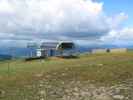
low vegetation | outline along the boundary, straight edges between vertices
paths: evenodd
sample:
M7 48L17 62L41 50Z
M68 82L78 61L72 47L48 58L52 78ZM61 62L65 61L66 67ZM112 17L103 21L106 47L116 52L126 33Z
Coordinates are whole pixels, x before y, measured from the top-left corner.
M26 62L23 60L18 60L6 61L0 62L0 100L132 100L133 98L133 62L133 55L132 51L127 53L118 53L110 54L112 53L102 54L83 54L76 58L71 58L67 59L59 58L54 57L42 60L39 60Z

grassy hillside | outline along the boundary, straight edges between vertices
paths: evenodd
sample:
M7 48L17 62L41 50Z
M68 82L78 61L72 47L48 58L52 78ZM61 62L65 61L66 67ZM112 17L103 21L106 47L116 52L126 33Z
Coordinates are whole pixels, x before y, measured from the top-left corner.
M72 82L78 82L84 84L92 84L96 86L102 86L107 87L112 86L123 83L124 82L128 82L129 80L133 80L133 55L132 51L127 53L107 54L83 54L79 56L79 58L72 59L68 59L56 58L55 57L44 60L40 60L28 62L26 62L23 60L19 60L0 62L0 100L53 100L65 100L61 97L64 95L63 93L62 95L60 91L60 97L52 96L48 93L51 93L49 88L47 89L50 83L51 89L53 89L57 88L57 90L61 88L63 91L66 89L62 89L68 87L66 85L71 83ZM43 90L41 89L47 90L46 93L42 92L43 96L39 96L41 95L37 92ZM80 99L72 99L75 100L82 100ZM55 92L55 94L53 95L59 94ZM52 92L56 90L51 90ZM88 100L86 99L81 99L84 100ZM90 83L85 83L88 82ZM84 87L83 85L82 88ZM64 99L67 100L69 99Z

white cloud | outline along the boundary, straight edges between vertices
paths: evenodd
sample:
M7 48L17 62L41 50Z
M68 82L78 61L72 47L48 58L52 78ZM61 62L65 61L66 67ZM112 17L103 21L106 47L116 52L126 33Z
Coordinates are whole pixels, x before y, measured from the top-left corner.
M23 40L28 41L33 40L38 41L36 40L51 39L88 39L92 38L96 39L108 33L110 30L118 28L119 24L128 17L123 13L121 13L113 17L107 17L103 9L103 3L99 2L95 2L91 0L0 0L0 39L4 41L25 41Z
M111 17L107 18L107 20L110 25L111 29L115 29L119 28L123 21L127 19L128 17L128 15L127 15L123 12L120 13Z
M0 12L2 13L6 13L4 12L8 13L12 13L13 12L13 8L12 5L10 5L7 1L3 0L1 0L0 3Z
M117 30L113 30L108 33L110 34L106 34L108 35L102 37L101 40L102 41L105 43L110 44L123 45L121 44L126 45L132 45L133 41L133 28L122 28L124 29Z

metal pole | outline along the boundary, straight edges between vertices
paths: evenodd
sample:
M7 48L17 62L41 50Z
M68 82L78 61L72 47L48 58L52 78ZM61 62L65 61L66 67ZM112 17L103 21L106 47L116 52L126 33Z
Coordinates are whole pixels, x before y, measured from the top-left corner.
M7 62L8 64L7 68L8 66L8 71L7 74L8 72L8 76L9 78L10 70L10 62L9 61Z

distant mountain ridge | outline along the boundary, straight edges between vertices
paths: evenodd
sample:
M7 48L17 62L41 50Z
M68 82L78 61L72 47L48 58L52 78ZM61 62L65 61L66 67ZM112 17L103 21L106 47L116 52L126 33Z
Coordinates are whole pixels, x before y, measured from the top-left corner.
M34 56L35 56L36 50L37 49L25 48L20 47L22 48L18 47L9 47L11 48L7 47L5 48L0 48L0 54L3 55L7 55L11 56L15 58L24 57L30 56L31 51Z
M12 56L10 55L0 54L0 60L8 60L12 59Z
M34 48L29 48L23 47L25 48L20 47L22 48L18 47L0 47L0 59L3 58L8 58L12 57L17 58L21 58L30 56L32 52L33 57L34 56L36 55L36 49ZM102 45L76 45L76 49L75 52L83 53L86 52L91 52L92 49L97 49L102 48L100 49L107 48L126 48L133 49L133 46L131 45L127 46L123 46L113 45L104 44Z

